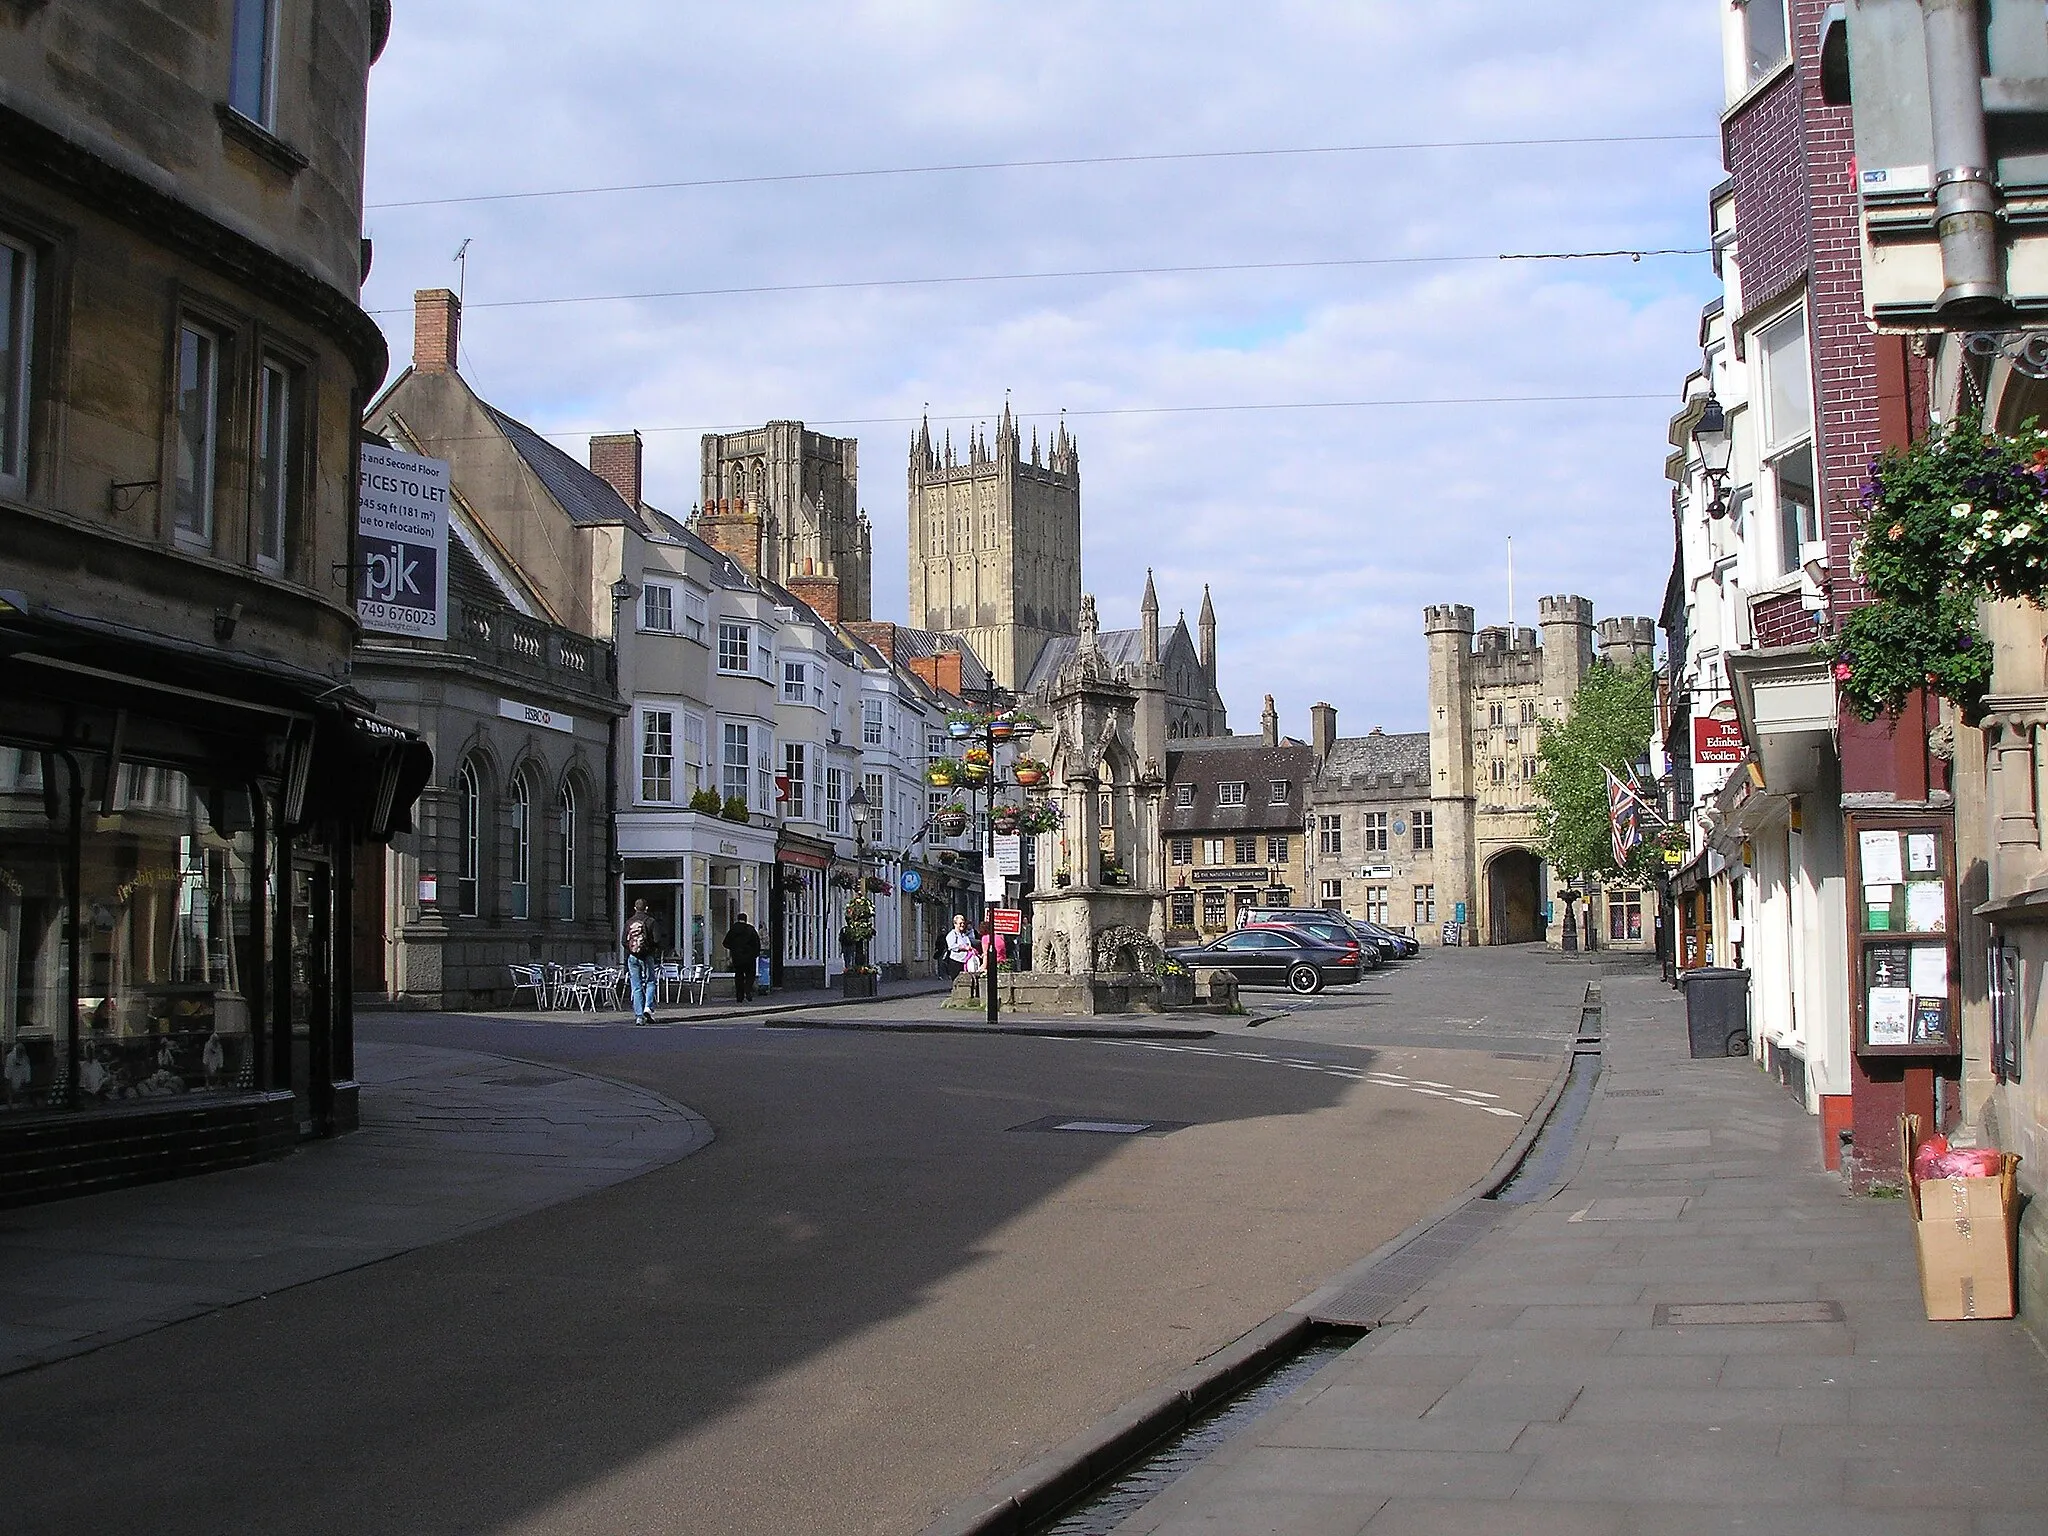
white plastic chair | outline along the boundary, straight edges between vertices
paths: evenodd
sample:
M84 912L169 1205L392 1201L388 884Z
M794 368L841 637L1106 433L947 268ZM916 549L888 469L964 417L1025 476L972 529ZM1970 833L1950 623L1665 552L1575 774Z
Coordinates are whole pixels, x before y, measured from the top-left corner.
M563 977L563 989L566 995L580 1011L594 1011L596 1004L597 980L595 967L590 965L579 965L568 968Z
M684 974L683 981L689 992L690 998L693 1006L700 1006L704 1003L712 975L712 967L708 964L693 964Z
M679 1000L683 991L684 980L683 969L679 961L669 960L661 963L658 970L657 981L658 996L665 1003L673 1003Z

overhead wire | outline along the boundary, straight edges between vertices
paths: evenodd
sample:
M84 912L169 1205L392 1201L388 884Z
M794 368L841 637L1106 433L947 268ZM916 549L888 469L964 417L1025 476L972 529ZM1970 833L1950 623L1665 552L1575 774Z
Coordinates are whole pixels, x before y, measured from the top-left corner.
M574 197L1003 170L1208 161L1518 147L1559 147L1719 140L1718 134L1689 133L1510 137L1491 139L1396 141L1356 144L1093 155L762 174L620 184L599 184L394 200L366 205L369 211Z

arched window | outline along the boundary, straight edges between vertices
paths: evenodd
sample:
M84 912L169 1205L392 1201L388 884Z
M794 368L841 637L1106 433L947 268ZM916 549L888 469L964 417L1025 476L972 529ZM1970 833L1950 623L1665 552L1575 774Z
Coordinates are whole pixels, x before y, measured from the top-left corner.
M560 793L557 806L561 855L560 880L557 890L556 916L563 920L573 920L576 915L577 858L576 805L573 787L565 784Z
M464 763L458 775L458 902L460 915L475 916L478 912L481 799L476 771L472 764Z
M524 775L514 778L511 797L510 898L509 915L517 920L530 916L531 824L530 794Z

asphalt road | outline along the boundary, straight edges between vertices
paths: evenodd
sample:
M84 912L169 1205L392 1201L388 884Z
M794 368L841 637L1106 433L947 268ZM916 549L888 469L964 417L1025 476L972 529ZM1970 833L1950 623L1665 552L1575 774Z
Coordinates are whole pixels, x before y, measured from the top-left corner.
M365 1019L362 1032L558 1062L653 1087L708 1116L718 1140L682 1163L535 1215L0 1383L0 1478L9 1530L199 1532L914 1532L948 1501L998 1478L1292 1302L1471 1183L1497 1158L1555 1074L1588 972L1528 952L1438 954L1302 1005L1253 1029L1231 1024L1209 1042L1128 1042L764 1027L754 1022L653 1030L435 1017ZM1179 1124L1142 1136L1023 1128L1049 1118Z

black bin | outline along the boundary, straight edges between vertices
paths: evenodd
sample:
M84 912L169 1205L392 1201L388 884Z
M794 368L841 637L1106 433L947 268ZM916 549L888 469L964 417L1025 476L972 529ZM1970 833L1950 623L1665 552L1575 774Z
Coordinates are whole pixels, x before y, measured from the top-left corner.
M1748 1002L1749 973L1742 969L1703 967L1683 973L1691 1058L1740 1057L1749 1053Z

